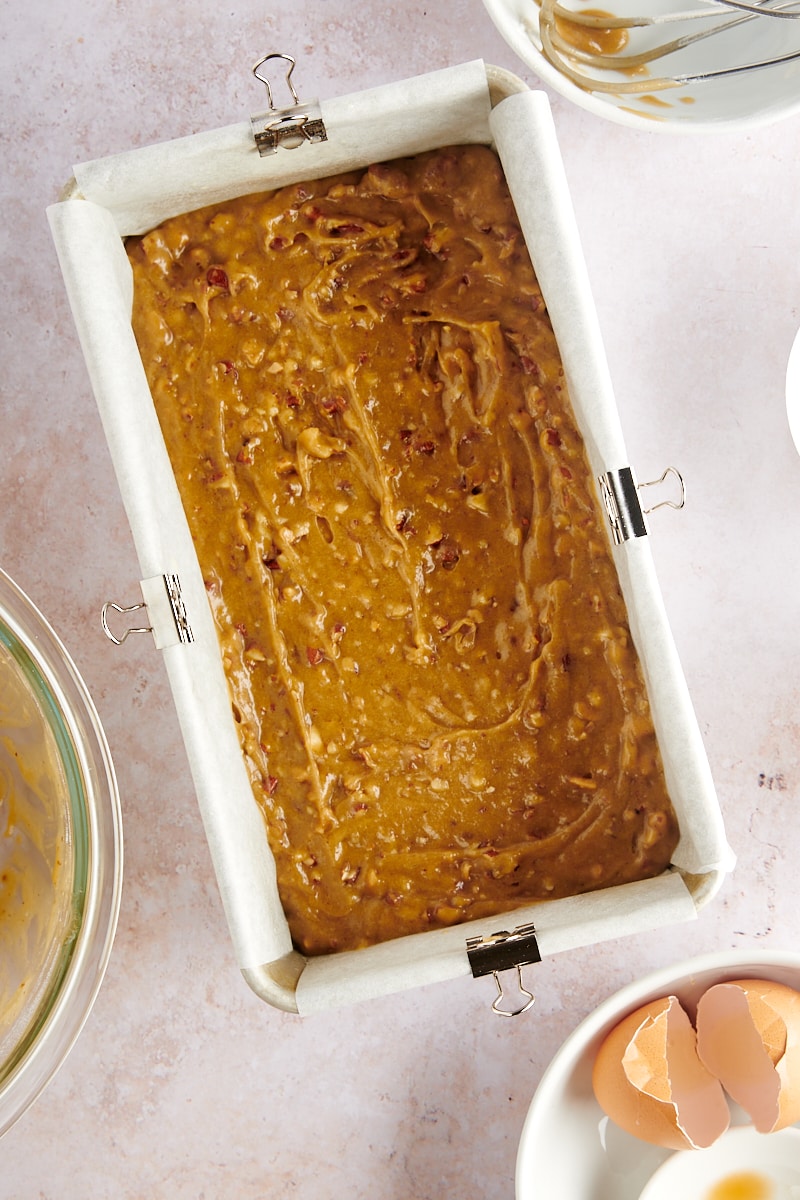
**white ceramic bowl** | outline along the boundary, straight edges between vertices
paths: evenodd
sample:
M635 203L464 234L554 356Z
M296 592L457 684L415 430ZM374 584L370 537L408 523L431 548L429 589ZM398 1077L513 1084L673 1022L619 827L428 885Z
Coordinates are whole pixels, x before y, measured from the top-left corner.
M645 1143L622 1131L607 1119L594 1098L591 1077L596 1052L609 1031L632 1010L658 997L675 993L692 1016L701 993L714 984L732 978L770 978L800 990L800 954L763 951L729 952L697 958L659 971L623 988L600 1005L571 1034L548 1067L533 1098L522 1132L517 1159L516 1200L549 1200L552 1196L585 1200L638 1200L646 1184L673 1152ZM732 1124L745 1121L743 1115L732 1105Z
M97 994L108 960L117 923L122 875L122 841L119 799L111 758L95 707L68 653L48 623L21 590L0 569L0 913L0 1135L4 1134L41 1092L63 1062L83 1026Z
M796 52L799 57L782 65L682 85L678 88L636 94L589 92L570 80L543 54L539 28L538 0L484 0L485 7L501 35L526 65L533 70L546 85L588 111L621 124L654 131L685 133L715 132L756 127L800 112L800 20L761 17L702 40L648 66L650 77L710 71ZM712 7L706 0L616 0L596 6L617 16L646 15ZM633 30L626 52L648 48L664 38L663 27ZM670 26L668 38L700 26L700 22ZM606 77L622 83L642 77L617 72ZM579 0L562 0L565 6L578 10L587 6ZM720 20L729 20L728 11L720 7Z

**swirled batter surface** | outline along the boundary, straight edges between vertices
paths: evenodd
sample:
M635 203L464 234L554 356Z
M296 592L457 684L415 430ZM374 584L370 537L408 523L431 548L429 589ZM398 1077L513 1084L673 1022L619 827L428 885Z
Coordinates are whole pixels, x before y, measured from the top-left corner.
M581 440L571 410L557 347L497 157L486 147L440 151L189 213L128 244L135 280L134 327L215 614L239 734L277 864L281 897L295 942L306 954L351 948L512 908L528 900L568 895L653 875L667 866L677 838L642 680Z

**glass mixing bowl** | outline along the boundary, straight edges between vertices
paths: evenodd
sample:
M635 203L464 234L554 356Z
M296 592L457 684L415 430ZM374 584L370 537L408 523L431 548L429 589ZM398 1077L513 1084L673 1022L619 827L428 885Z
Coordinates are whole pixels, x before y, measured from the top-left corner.
M6 1132L49 1082L71 1049L92 1007L106 968L118 918L122 876L122 836L119 798L112 762L100 721L88 691L58 636L22 591L0 569L0 1135Z

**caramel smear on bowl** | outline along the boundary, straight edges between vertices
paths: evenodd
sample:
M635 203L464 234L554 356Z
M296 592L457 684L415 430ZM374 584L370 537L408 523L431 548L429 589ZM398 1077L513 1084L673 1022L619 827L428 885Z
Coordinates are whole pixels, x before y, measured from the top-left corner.
M588 25L558 14L555 19L555 28L564 41L575 50L599 56L606 56L618 54L628 45L629 35L627 29ZM613 14L600 9L588 8L581 11L581 15L601 19L612 18Z
M677 840L647 700L588 463L570 405L556 342L497 157L485 146L446 149L189 213L128 244L135 280L134 327L215 616L239 736L276 860L281 897L295 942L307 954L347 949L662 872Z

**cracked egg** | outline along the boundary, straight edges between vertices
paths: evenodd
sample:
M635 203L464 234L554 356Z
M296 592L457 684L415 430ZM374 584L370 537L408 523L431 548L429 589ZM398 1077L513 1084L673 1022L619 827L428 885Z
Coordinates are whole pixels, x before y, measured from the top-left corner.
M654 1000L631 1012L607 1034L595 1058L592 1079L594 1094L602 1110L622 1129L645 1142L672 1149L706 1149L727 1131L731 1119L730 1098L742 1108L756 1130L763 1133L778 1131L800 1120L800 992L770 980L740 979L714 984L699 998L695 1026L675 994Z

